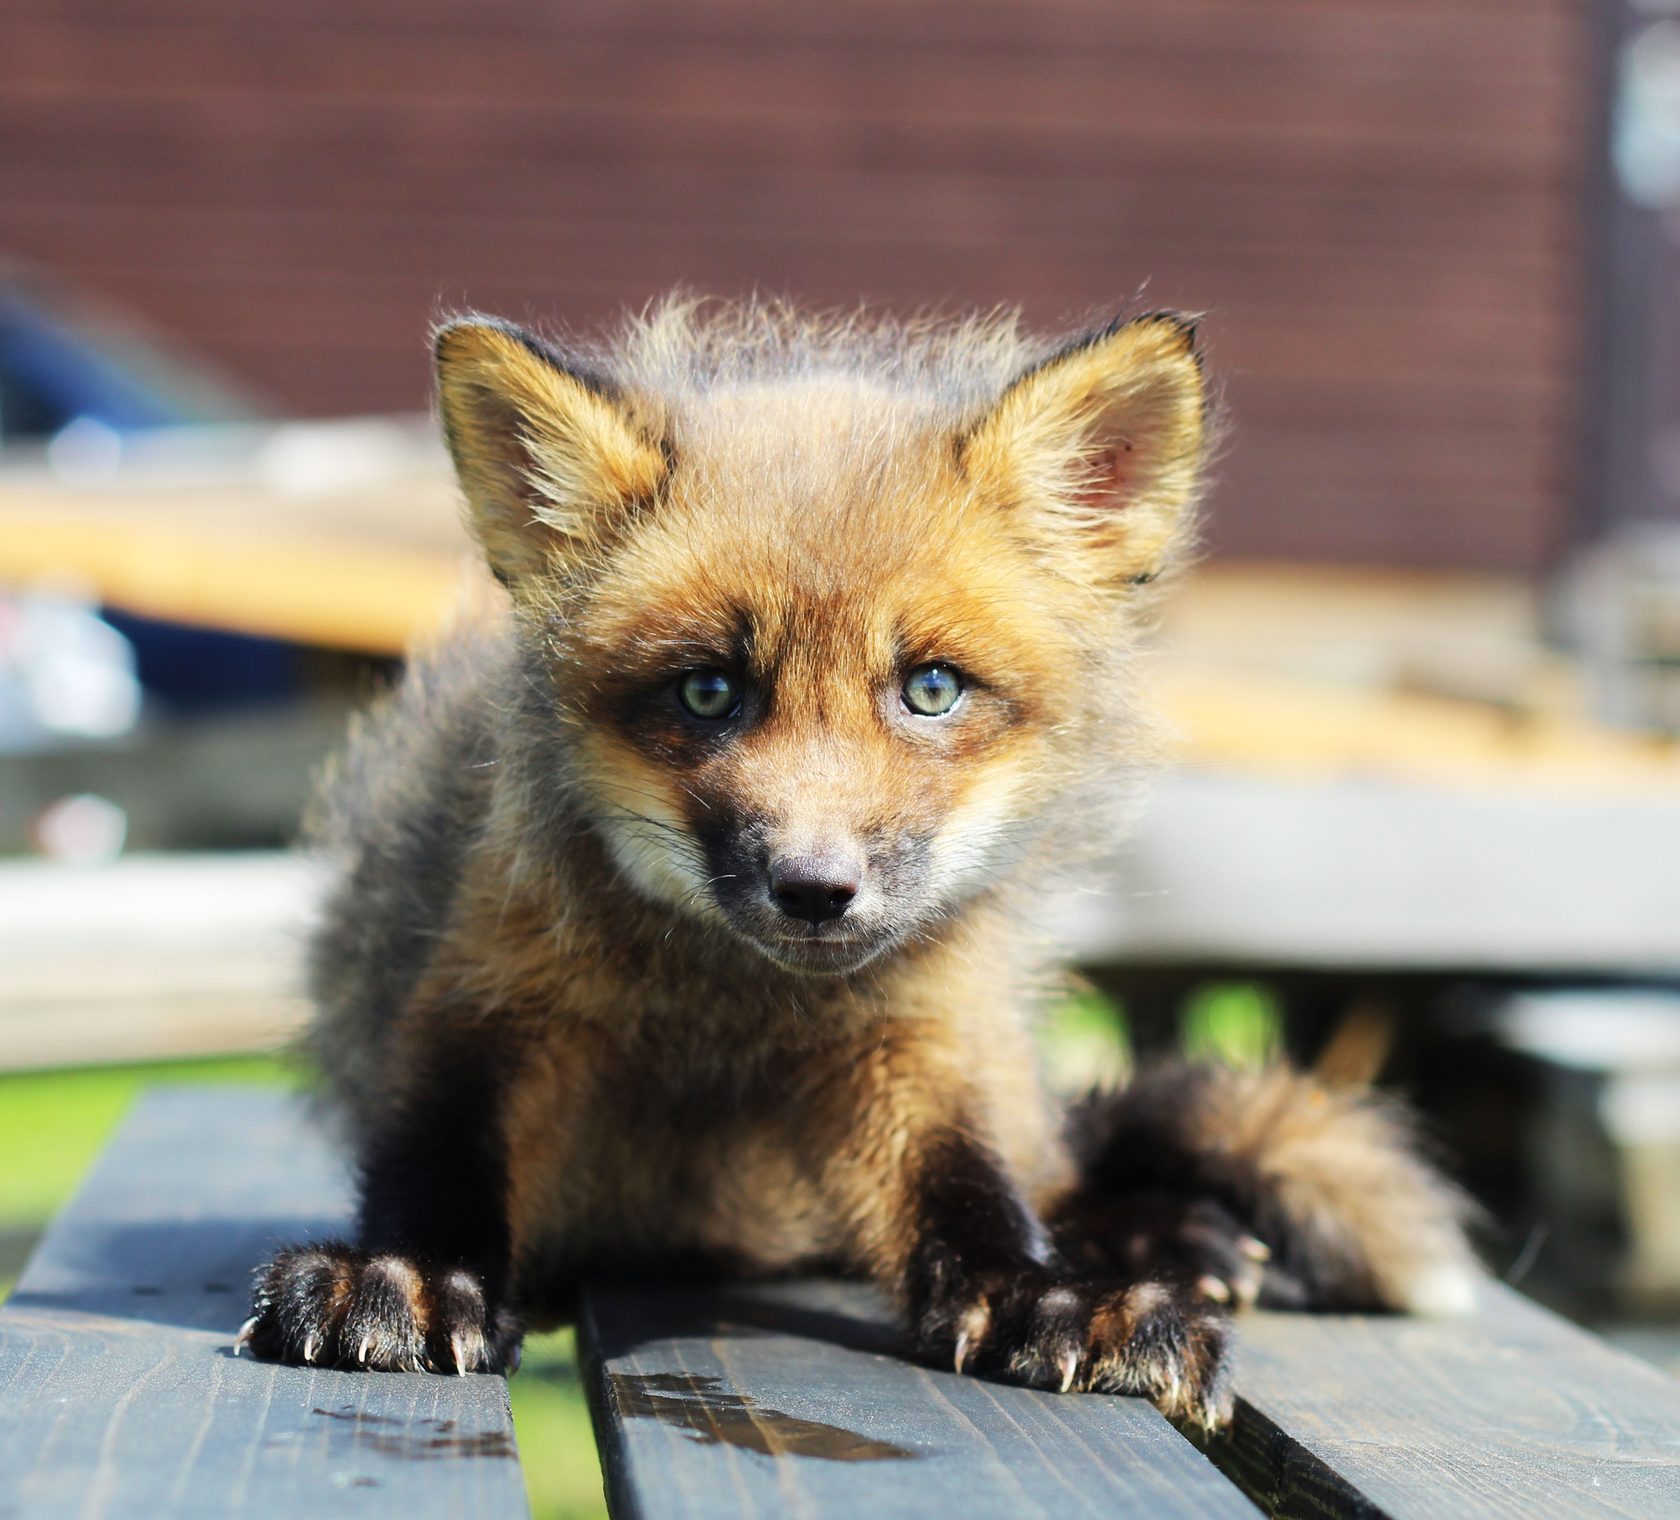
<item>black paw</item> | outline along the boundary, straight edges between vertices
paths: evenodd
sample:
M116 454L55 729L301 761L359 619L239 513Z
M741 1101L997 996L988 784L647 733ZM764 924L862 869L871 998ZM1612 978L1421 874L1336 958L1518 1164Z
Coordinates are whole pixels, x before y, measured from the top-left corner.
M1117 1272L1126 1279L1159 1278L1187 1286L1207 1300L1240 1308L1252 1305L1264 1295L1268 1301L1287 1302L1287 1287L1267 1245L1252 1233L1225 1207L1210 1198L1187 1198L1164 1191L1145 1191L1101 1202L1087 1201L1065 1231L1058 1231L1058 1242L1066 1255L1094 1272Z
M361 1251L335 1241L285 1250L257 1274L252 1315L238 1335L235 1351L248 1346L257 1358L300 1364L353 1369L454 1372L511 1371L517 1367L521 1329L510 1315L493 1313L478 1275L463 1267L436 1267L396 1253Z
M1231 1412L1225 1361L1229 1317L1187 1283L1147 1278L1130 1282L1070 1277L1040 1267L967 1280L916 1317L917 1350L927 1359L1041 1388L1132 1394L1150 1398L1167 1414L1212 1430L1228 1422Z

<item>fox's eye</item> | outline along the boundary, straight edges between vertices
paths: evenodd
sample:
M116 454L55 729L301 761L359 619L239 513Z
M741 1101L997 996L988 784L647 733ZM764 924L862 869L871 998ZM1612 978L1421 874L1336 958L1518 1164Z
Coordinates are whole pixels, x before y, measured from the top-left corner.
M731 716L740 706L740 692L737 682L724 671L716 669L702 669L689 672L682 677L678 687L679 700L687 712L699 719L718 720Z
M937 664L929 664L917 668L909 674L902 689L903 700L911 712L926 717L940 717L951 711L964 691L961 676L953 667Z

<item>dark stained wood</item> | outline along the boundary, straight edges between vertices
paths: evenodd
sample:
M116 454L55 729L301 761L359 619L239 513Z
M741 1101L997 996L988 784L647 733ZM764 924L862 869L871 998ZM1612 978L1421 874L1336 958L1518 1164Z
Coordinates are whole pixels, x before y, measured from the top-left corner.
M1244 1323L1237 1360L1238 1416L1232 1434L1212 1444L1211 1453L1270 1513L1286 1517L1356 1514L1414 1520L1477 1520L1481 1517L1656 1517L1680 1514L1680 1383L1538 1308L1508 1289L1488 1284L1469 1318L1440 1320L1257 1315Z
M1245 1514L1150 1407L1135 1400L1045 1395L912 1367L895 1357L896 1337L871 1292L854 1284L808 1283L700 1290L599 1287L588 1292L579 1338L615 1515L826 1515ZM1474 1520L1521 1516L1640 1517L1680 1514L1680 1384L1492 1283L1466 1319L1252 1314L1241 1319L1235 1377L1239 1410L1232 1431L1205 1444L1212 1459L1268 1513L1287 1517L1366 1516L1400 1520Z
M343 1228L348 1193L342 1171L294 1102L268 1092L232 1090L156 1093L143 1100L73 1202L52 1226L0 1316L0 1514L8 1520L153 1520L177 1516L524 1515L527 1509L504 1381L490 1376L368 1375L274 1367L231 1355L232 1339L247 1309L250 1272L278 1244Z
M1080 1516L1220 1519L1254 1515L1242 1496L1148 1404L1131 1399L1046 1394L914 1367L895 1354L896 1335L874 1296L860 1285L816 1282L702 1290L596 1287L587 1293L579 1335L612 1511L616 1517L858 1516L1068 1520Z
M775 8L750 0L646 0L630 6L548 6L536 0L300 0L281 15L260 0L11 0L0 27L0 251L63 272L194 344L297 413L417 408L428 396L423 330L437 311L471 304L588 327L677 283L728 293L763 287L842 306L866 298L898 308L1019 303L1035 323L1063 323L1137 300L1207 310L1209 346L1238 424L1213 498L1210 543L1224 552L1534 568L1560 540L1574 467L1577 164L1583 115L1582 0L1370 0L1355 7L1324 0L989 0L947 8L855 0Z
M1455 1520L1526 1515L1649 1517L1680 1513L1680 1385L1495 1285L1485 1286L1474 1314L1457 1320L1257 1315L1242 1320L1236 1372L1238 1421L1202 1455L1140 1400L1038 1394L908 1365L878 1300L860 1285L813 1282L694 1290L602 1285L587 1292L580 1336L612 1503L617 1516L870 1515L1237 1517L1254 1513L1226 1473L1271 1513ZM342 1374L265 1366L229 1354L250 1268L277 1243L341 1227L347 1197L342 1170L293 1102L265 1092L195 1090L149 1096L45 1239L0 1318L0 1514L12 1520L68 1516L524 1514L526 1504L500 1379Z

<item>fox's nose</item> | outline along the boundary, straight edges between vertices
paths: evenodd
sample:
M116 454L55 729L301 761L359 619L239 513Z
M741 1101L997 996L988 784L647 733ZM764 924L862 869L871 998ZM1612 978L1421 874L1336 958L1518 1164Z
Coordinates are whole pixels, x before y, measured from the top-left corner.
M771 862L769 870L770 895L785 914L815 925L844 916L859 888L863 870L861 862L837 851L784 857Z

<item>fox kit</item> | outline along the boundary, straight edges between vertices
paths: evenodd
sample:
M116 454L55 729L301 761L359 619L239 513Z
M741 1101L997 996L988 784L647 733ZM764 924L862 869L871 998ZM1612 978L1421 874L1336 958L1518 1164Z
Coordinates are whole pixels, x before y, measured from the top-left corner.
M454 320L435 334L440 407L471 527L507 605L421 658L354 736L323 798L316 840L339 874L313 949L314 1054L352 1144L361 1184L357 1239L292 1247L262 1270L244 1340L260 1356L335 1366L468 1372L512 1367L525 1323L561 1317L584 1274L636 1270L773 1274L821 1264L873 1278L901 1309L911 1353L951 1368L1039 1385L1145 1394L1174 1416L1213 1426L1229 1408L1222 1373L1230 1309L1255 1299L1315 1306L1425 1306L1457 1295L1470 1281L1458 1196L1418 1158L1392 1109L1284 1070L1162 1069L1062 1114L1039 1088L1030 1026L1050 981L1039 919L1048 881L1084 854L1150 749L1127 674L1150 592L1186 542L1205 451L1206 401L1192 324L1172 314L1141 315L1062 342L1037 342L1004 317L941 326L814 318L774 304L708 307L673 299L595 347L558 347L495 319Z

